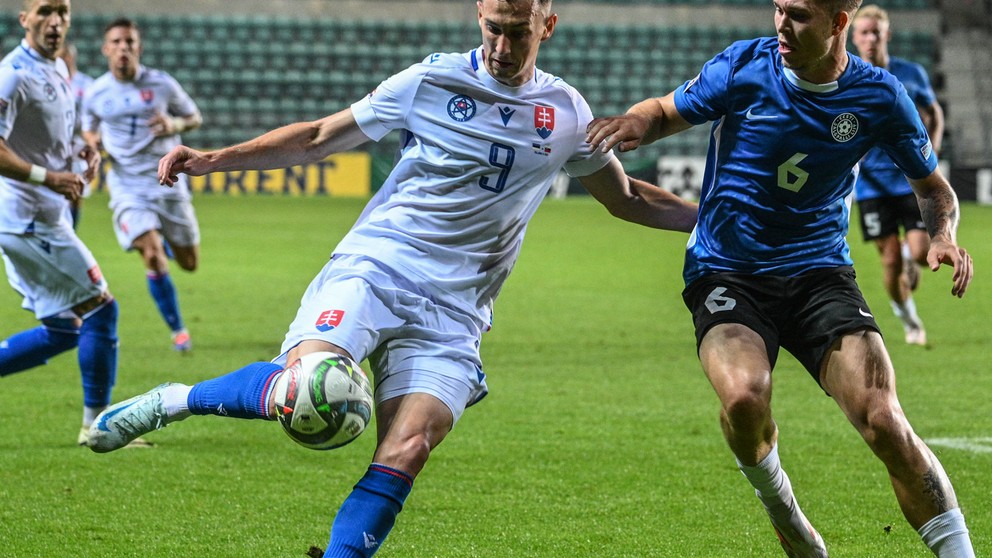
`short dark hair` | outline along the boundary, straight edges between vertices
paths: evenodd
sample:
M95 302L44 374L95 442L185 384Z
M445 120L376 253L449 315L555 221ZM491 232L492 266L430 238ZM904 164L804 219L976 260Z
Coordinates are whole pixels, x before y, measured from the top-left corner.
M104 35L112 29L119 27L130 28L136 30L140 34L140 29L136 22L126 17L120 17L108 23L104 30Z
M854 14L862 4L862 0L827 0L826 3L833 13L842 11L850 14Z

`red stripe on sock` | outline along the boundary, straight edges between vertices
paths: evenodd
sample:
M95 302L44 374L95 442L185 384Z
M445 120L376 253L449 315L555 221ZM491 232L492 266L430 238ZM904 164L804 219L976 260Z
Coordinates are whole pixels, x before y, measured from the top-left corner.
M377 464L372 464L368 469L384 473L403 480L412 487L413 479L407 474L401 471Z
M261 395L260 407L265 417L270 419L268 408L268 397L270 392L270 388L274 380L284 369L278 369L272 373L266 382Z

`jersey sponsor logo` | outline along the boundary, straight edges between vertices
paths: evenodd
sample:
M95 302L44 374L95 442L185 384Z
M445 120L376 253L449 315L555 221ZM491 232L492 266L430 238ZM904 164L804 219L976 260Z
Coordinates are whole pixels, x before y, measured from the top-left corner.
M140 94L142 100L147 104L153 103L154 97L154 90L145 88L147 89L141 89Z
M541 138L546 139L550 136L554 129L555 125L555 112L553 107L543 106L535 106L534 117L534 124L536 132Z
M455 95L449 99L447 106L447 110L449 117L458 122L466 122L474 117L476 110L476 103L472 98L466 95Z
M835 118L831 125L831 134L834 140L841 143L849 141L855 137L859 129L859 124L856 116L851 113L843 113Z
M745 116L747 120L777 119L780 116L771 114L754 114L753 108L749 108Z
M858 311L861 316L869 318L873 318L873 315L861 308L859 308Z
M439 60L443 54L439 53L434 53L430 55L429 59L429 63L432 64Z
M929 159L930 155L932 151L932 143L928 140L925 145L921 147L921 153L924 159ZM2 114L2 111L0 111L0 114Z
M505 106L500 106L499 109L501 119L505 127L507 126L511 118L515 112L515 110Z
M318 331L325 332L331 330L340 325L345 313L343 310L338 310L327 310L321 313L316 320L315 326Z

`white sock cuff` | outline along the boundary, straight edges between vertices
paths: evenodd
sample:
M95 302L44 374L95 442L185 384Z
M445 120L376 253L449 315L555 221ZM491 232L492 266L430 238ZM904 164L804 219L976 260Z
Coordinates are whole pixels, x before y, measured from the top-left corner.
M743 472L761 470L769 473L780 467L777 443L772 445L768 455L757 464L753 466L748 466L741 463L740 460L735 457L736 462L738 466ZM746 472L744 476L748 476Z
M933 518L921 527L918 531L925 544L932 549L936 549L949 539L953 537L965 537L961 542L969 541L968 532L963 515L959 508L955 508ZM962 556L974 556L973 552L969 554L962 554ZM966 545L970 548L970 544Z
M182 413L189 414L188 399L192 386L180 384L176 384L163 389L161 393L162 403L165 410L168 416L172 417Z

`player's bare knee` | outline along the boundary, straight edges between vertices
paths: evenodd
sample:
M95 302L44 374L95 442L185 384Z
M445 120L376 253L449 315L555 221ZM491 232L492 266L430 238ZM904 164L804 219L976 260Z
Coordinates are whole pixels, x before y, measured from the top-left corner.
M769 402L765 391L758 386L752 386L748 389L737 391L723 401L723 415L728 424L736 429L745 426L757 426L765 423L770 411Z
M429 457L431 450L430 438L426 433L418 432L399 437L386 438L376 451L375 461L403 471L415 477L423 467Z
M861 429L862 436L874 453L884 460L889 456L893 457L903 454L913 446L913 431L899 406L890 404L883 404L871 409L866 413L864 425Z
M195 256L185 257L181 257L177 256L176 261L180 268L188 272L194 272L198 267L198 260Z

